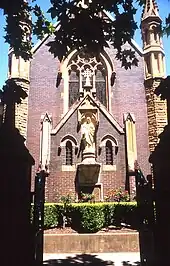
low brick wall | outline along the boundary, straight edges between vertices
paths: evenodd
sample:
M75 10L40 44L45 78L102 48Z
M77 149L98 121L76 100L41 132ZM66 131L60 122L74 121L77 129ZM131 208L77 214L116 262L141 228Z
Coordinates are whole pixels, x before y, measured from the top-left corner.
M139 237L138 233L133 233L122 233L100 234L62 234L58 235L54 234L44 234L44 253L91 253L114 252L139 252Z

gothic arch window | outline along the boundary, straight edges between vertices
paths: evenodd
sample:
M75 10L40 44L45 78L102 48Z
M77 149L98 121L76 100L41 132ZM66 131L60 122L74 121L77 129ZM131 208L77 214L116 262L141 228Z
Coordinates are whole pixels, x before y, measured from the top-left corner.
M118 141L114 138L115 137L109 134L106 134L101 140L99 146L98 155L101 156L101 160L102 166L104 171L116 171L116 166L118 150Z
M106 150L106 165L113 165L113 153L112 144L110 140L108 140L107 139L105 148Z
M58 148L58 156L61 156L62 164L62 171L74 171L75 169L75 155L77 154L78 150L77 141L74 136L70 135L66 135L61 139L60 144Z
M73 163L73 152L72 145L71 141L67 141L66 144L66 165L72 165Z
M106 64L104 60L104 55L100 56L97 58L83 52L79 52L81 53L75 53L71 58L67 66L69 78L68 77L69 83L68 104L70 108L73 105L79 97L79 92L83 92L83 88L86 80L87 74L88 73L91 86L92 86L91 90L96 93L96 96L99 101L107 108L108 108L108 87L107 89L108 72Z
M79 71L75 71L77 70L73 68L71 70L70 68L69 75L69 106L73 105L75 101L79 98Z
M102 69L97 69L96 74L96 96L99 100L100 102L106 106L107 106L106 93L106 74L104 70L102 72Z

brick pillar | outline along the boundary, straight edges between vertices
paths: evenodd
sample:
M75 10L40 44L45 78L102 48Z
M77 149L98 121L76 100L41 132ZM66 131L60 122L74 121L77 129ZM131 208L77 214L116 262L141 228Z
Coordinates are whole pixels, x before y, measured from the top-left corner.
M9 58L8 73L8 79L14 79L17 85L20 85L22 88L27 94L28 96L29 90L29 83L30 85L29 79L30 65L30 61L28 60L25 61L24 59L20 57L16 57L13 52L14 51L10 49L8 57ZM26 99L22 99L21 104L16 104L15 109L15 126L19 131L22 136L26 139L27 133L27 126L28 106L28 97L24 98Z
M16 127L19 131L22 136L26 139L27 135L27 127L28 109L28 97L24 98L26 99L22 99L21 104L16 104L15 111L15 125ZM17 84L21 85L23 89L27 94L28 96L29 88L29 81L25 80L21 80L23 81L18 81Z
M158 96L154 93L156 88L158 87L161 81L161 79L151 79L145 81L145 89L147 105L148 121L149 144L150 151L153 152L157 144L159 139L158 138L159 134L163 131L164 128L167 123L167 106L166 101L161 100Z

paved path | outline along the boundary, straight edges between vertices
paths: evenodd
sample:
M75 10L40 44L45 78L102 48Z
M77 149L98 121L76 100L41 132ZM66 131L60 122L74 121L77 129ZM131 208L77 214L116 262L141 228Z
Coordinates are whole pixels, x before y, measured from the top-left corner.
M119 253L108 253L88 254L44 254L44 265L56 266L60 265L61 266L78 266L78 265L99 266L140 266L140 254L135 252L121 253L117 252Z

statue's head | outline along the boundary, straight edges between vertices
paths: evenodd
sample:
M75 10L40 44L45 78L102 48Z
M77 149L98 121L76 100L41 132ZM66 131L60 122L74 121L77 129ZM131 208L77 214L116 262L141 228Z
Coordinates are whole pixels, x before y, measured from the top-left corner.
M87 117L87 121L86 119L87 123L89 123L91 122L91 118L89 117Z

